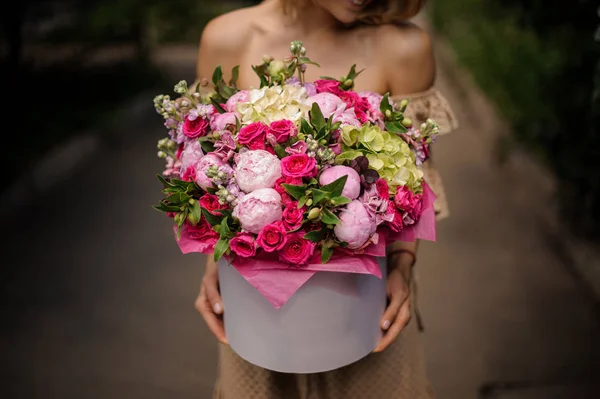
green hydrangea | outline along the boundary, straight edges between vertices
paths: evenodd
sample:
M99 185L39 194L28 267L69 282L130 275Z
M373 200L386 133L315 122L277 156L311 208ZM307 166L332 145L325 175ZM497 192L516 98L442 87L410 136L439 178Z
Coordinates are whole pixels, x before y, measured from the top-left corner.
M406 185L412 192L421 193L423 173L417 166L414 153L406 142L397 135L382 130L376 126L366 124L360 129L347 125L341 128L342 152L336 159L339 164L362 155L366 156L369 161L369 168L376 170L382 178L387 181L391 191L395 192L396 187Z

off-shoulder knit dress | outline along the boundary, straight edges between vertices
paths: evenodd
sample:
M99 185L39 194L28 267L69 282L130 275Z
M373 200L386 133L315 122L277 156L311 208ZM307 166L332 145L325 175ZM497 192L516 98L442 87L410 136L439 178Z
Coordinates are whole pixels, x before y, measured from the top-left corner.
M381 353L374 353L348 366L328 372L313 374L286 374L270 371L251 364L239 357L227 345L220 345L219 352L218 377L215 388L213 399L425 399L434 398L434 394L426 376L423 347L417 324L411 321L393 344ZM406 115L414 121L420 123L431 117L440 125L441 134L446 134L457 127L457 121L447 101L435 87L427 91L412 95L393 97L396 102L406 98L410 100ZM430 160L422 166L426 180L438 198L435 204L438 220L448 216L448 205L440 176Z

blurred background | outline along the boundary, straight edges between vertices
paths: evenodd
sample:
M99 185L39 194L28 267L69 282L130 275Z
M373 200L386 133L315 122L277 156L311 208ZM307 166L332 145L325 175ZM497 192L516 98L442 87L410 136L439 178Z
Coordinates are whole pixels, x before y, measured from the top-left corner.
M210 398L216 368L216 344L193 306L205 263L202 256L181 255L173 239L168 220L149 207L160 199L160 185L155 176L164 165L156 157L156 140L167 134L152 107L153 95L170 92L179 79L193 80L199 36L206 22L218 14L259 1L223 0L19 0L0 13L0 77L7 107L4 132L3 183L0 189L0 221L7 231L2 241L2 307L5 320L0 335L2 398ZM462 126L436 144L436 160L448 192L451 217L440 223L438 243L423 243L418 270L429 374L440 399L503 398L539 399L600 397L600 306L600 10L596 1L582 0L432 0L415 22L432 33L438 60L438 87L448 97Z

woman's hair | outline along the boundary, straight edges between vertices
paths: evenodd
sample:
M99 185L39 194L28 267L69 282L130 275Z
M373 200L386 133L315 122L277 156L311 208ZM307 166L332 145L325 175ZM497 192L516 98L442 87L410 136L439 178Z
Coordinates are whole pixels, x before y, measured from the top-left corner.
M406 21L417 15L424 6L427 0L374 0L369 4L359 16L357 20L359 24L379 25L389 23L394 23ZM284 0L285 10L293 16L301 7L310 6L314 0Z

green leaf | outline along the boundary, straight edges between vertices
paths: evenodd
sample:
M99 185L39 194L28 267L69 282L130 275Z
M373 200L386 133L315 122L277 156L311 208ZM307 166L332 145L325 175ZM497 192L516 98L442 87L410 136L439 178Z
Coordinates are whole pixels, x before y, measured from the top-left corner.
M320 79L327 80L338 81L339 83L339 80L330 76L320 76Z
M181 233L183 228L183 224L179 224L181 225L178 225L177 234L177 240L180 240L181 238Z
M206 141L201 141L200 144L201 147L205 153L213 152L215 148L214 145L214 143L204 140Z
M321 221L326 224L331 225L336 225L340 223L341 222L339 218L335 215L328 209L327 208L323 208L323 215Z
M159 180L164 186L165 188L170 187L174 187L174 185L165 179L162 175L158 174L157 175L157 176Z
M389 93L386 93L383 97L381 102L380 105L380 110L383 114L385 117L386 111L390 110L388 111L392 112L394 110L393 109L389 101Z
M318 63L313 61L307 57L301 57L299 60L300 63L305 64L314 65L318 67L320 67L320 63L319 65Z
M316 102L312 104L312 107L310 113L310 118L312 126L318 131L322 130L326 125L326 121L320 108L318 104Z
M364 72L364 69L357 72L356 69L356 64L354 64L351 68L349 73L347 77L348 79L355 80L355 78L363 72Z
M212 81L215 87L219 85L223 78L222 66L220 65L218 66L217 66L213 73L212 77Z
M278 144L274 147L275 154L276 153L279 158L283 158L287 156L288 155L285 151L285 148L282 146Z
M305 205L308 198L306 197L308 196L303 196L298 202L298 209L300 209Z
M282 186L294 199L299 200L304 196L305 196L306 188L305 186L301 186L285 184L282 184Z
M199 202L195 200L193 205L189 206L189 213L188 218L189 222L193 225L197 225L200 220L202 215L201 208Z
M221 223L223 218L212 214L206 209L201 207L202 213L208 222L211 226L220 225Z
M303 238L310 241L317 243L324 239L327 235L329 230L325 229L321 229L321 230L312 231L304 235Z
M210 98L212 103L215 107L219 113L224 114L222 113L226 113L226 111L217 100L212 97Z
M385 125L386 130L391 133L402 134L407 132L408 130L407 128L403 126L400 122L386 122Z
M348 176L344 175L333 182L327 185L321 187L321 190L325 191L329 193L330 193L331 197L336 197L340 196L346 183Z
M301 128L300 130L302 134L308 135L313 133L313 129L307 120L303 118L301 121Z
M318 184L318 180L314 178L311 178L311 179L308 184L311 185L316 185Z
M328 263L331 258L333 254L333 249L329 247L324 245L321 249L321 258L322 264L324 264Z
M339 206L347 204L353 201L350 198L342 196L338 196L336 197L330 199L332 200L330 200L334 207L335 206Z
M183 204L188 202L191 197L183 192L179 191L179 192L174 193L169 196L165 199L166 202L170 204Z
M237 86L237 82L239 78L239 72L240 68L239 65L232 68L232 77L229 83L231 86L235 87Z
M221 226L220 232L221 238L229 238L232 234L228 224L228 218L226 217L224 217L222 221L220 226Z
M229 240L224 238L220 238L215 246L214 253L214 262L218 262L221 258L229 249Z
M319 189L312 189L311 192L312 192L313 204L316 205L323 201L324 200L329 198L329 192Z

